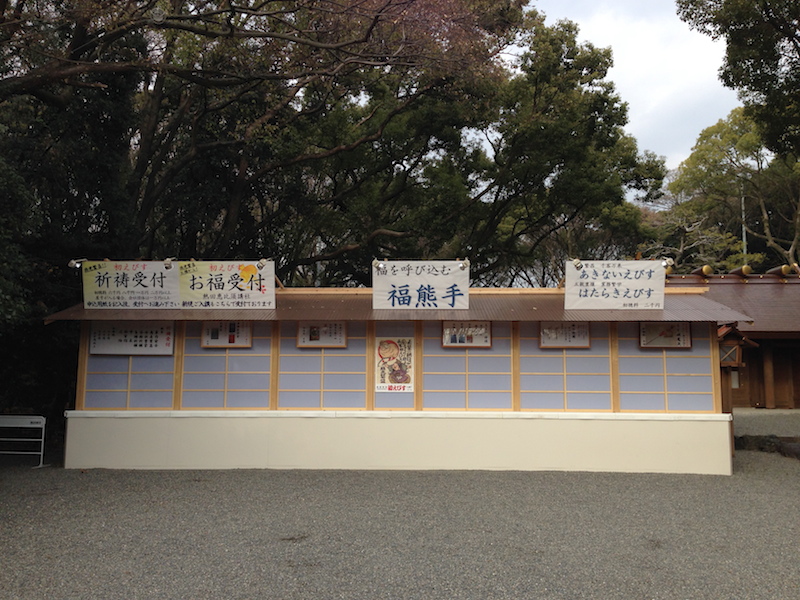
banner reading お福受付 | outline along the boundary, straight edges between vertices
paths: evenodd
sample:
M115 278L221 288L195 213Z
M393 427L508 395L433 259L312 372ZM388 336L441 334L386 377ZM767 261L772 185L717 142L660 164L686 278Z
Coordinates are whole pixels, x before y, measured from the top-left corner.
M256 261L194 261L180 263L180 287L181 307L188 309L224 308L239 309L275 309L274 262L264 261L260 264Z

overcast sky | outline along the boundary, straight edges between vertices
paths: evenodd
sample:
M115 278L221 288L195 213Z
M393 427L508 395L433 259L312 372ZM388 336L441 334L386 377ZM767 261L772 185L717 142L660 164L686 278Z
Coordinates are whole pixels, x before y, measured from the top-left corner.
M580 28L579 40L589 42L598 47L611 47L615 64L609 75L623 101L629 104L629 124L626 131L637 139L640 151L649 150L666 158L667 168L674 169L688 156L700 132L728 115L733 108L739 105L735 92L723 87L717 76L724 54L724 44L692 30L676 16L675 0L534 0L531 5L546 15L548 26L564 18L577 23Z

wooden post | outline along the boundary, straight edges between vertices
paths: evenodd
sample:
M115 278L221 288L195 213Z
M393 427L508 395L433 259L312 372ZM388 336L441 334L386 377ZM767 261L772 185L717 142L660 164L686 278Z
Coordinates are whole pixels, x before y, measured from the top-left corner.
M774 373L775 371L774 367L773 346L771 342L764 342L762 345L763 363L764 397L764 404L765 408L772 409L776 408L775 385Z

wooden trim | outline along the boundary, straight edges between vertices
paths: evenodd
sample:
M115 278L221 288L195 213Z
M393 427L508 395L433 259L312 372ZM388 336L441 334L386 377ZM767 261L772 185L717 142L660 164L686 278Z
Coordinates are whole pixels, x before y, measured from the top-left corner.
M376 395L375 384L375 367L374 363L376 352L376 347L375 343L376 337L376 330L375 321L366 321L366 354L365 358L366 378L366 410L375 411L375 399Z
M713 392L713 404L715 413L720 413L724 412L724 400L725 396L722 389L722 378L720 362L720 350L715 327L708 324L708 333L711 352L710 364L711 369Z
M565 349L560 349L560 354L561 362L563 394L562 403L562 410L568 412L569 412L568 403L569 394L568 379L567 358ZM539 336L541 337L542 333L541 328L541 324L540 322Z
M521 369L520 365L521 361L521 342L520 325L517 320L511 323L511 377L512 411L521 412Z
M278 410L279 375L280 371L280 346L281 342L280 327L280 322L275 322L271 324L270 372L269 410Z
M414 367L414 389L413 393L414 397L414 411L420 411L423 409L424 403L422 368L424 353L424 322L420 321L414 321L414 350L413 355Z
M609 362L611 394L611 410L615 413L621 412L620 377L620 372L618 338L617 323L608 323Z
M182 391L183 374L185 359L186 327L186 322L176 322L174 330L175 335L174 342L174 350L173 354L174 360L173 387L173 410L181 410L182 402Z
M669 398L670 394L669 387L669 373L667 357L667 349L661 349L662 370L663 374L664 398L664 402L663 413L669 413Z
M85 405L86 383L88 368L89 344L91 321L81 322L78 359L78 368L76 388L76 403L75 401L76 410L85 410Z

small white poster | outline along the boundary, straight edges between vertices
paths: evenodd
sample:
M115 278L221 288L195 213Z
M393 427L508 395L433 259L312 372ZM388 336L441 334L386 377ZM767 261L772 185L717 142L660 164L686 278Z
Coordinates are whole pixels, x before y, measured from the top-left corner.
M590 331L588 322L562 322L542 322L540 328L540 348L590 348Z
M205 348L222 348L226 347L237 348L248 348L252 347L252 327L250 321L207 321L203 323L201 346Z
M463 261L374 261L372 271L373 309L411 309L416 310L469 309L469 261Z
M576 263L569 260L566 264L565 291L565 310L663 310L666 268L661 261L587 261Z
M413 392L413 354L414 338L378 338L376 342L377 354L375 362L376 374L376 391L383 392Z
M170 321L146 321L116 322L94 321L92 324L89 345L89 354L140 355L172 355L174 350L174 323Z
M298 323L297 336L297 347L304 348L343 348L347 347L346 321L336 321L314 322L302 321Z
M491 323L487 321L469 321L465 322L457 321L445 321L442 325L442 346L446 348L464 347L467 348L490 348L492 344L491 335Z

